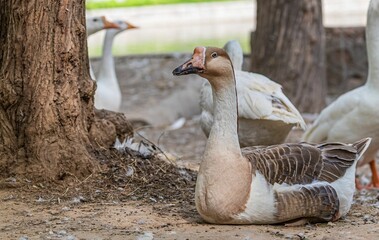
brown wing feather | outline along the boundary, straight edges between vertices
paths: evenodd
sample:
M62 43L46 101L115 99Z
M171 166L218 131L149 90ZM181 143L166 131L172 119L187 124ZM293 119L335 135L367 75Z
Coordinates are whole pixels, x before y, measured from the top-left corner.
M313 185L315 184L302 187L296 191L275 192L275 197L277 200L277 210L276 217L279 223L300 218L317 219L317 222L321 221L332 221L338 219L339 205L339 200L336 192L331 185Z
M313 145L306 143L290 143L264 147L260 147L246 148L242 149L242 154L252 162L252 166L262 173L268 182L272 184L276 183L299 184L309 184L316 180L323 181L332 182L342 177L345 173L347 168L353 165L357 158L358 153L356 148L347 144L339 143L330 143L318 145Z

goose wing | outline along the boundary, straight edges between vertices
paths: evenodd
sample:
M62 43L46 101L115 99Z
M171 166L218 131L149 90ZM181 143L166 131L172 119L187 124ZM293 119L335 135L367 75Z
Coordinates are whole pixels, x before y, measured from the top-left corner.
M277 222L284 222L295 219L299 219L331 221L338 219L341 213L343 216L350 207L350 203L345 200L340 201L338 191L344 191L349 192L349 189L334 188L331 183L343 177L348 168L353 167L355 162L360 158L370 144L371 138L366 138L352 144L334 143L328 143L317 145L313 145L305 143L293 144L284 144L267 147L262 147L244 148L242 151L243 155L251 161L253 168L261 173L258 177L264 177L267 182L273 185L276 208L275 218Z
M236 84L238 95L239 117L250 119L265 119L277 121L282 121L289 124L296 124L305 129L305 123L300 113L287 97L286 97L282 91L282 86L262 75L243 71L235 71L237 82Z
M333 143L328 143L316 145L305 143L293 143L283 144L266 147L260 147L246 148L242 149L243 155L252 162L252 166L261 173L270 184L280 184L285 183L290 185L301 184L309 184L315 181L325 181L331 183L344 176L347 169L353 165L356 160L361 156L368 146L370 139L363 139L353 144Z

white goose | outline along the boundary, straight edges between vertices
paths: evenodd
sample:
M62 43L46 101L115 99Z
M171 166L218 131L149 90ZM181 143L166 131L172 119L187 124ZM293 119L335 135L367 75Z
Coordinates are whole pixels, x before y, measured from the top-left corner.
M305 141L317 143L329 141L337 141L352 142L364 137L371 137L373 142L370 146L362 160L358 164L359 167L370 162L372 174L372 186L379 189L379 179L375 161L376 154L379 149L379 113L378 109L379 103L379 0L372 0L369 6L367 18L366 39L369 68L368 78L366 84L342 95L335 101L323 110L310 128L304 133L303 138ZM363 188L357 180L357 189Z
M242 147L246 146L267 145L283 143L291 129L297 125L304 129L306 125L302 117L298 111L288 98L283 94L281 85L274 82L262 75L250 72L242 71L243 54L242 49L237 41L230 41L224 47L231 56L236 78L236 85L238 96L238 108L239 106L238 119L239 127L238 132L239 140ZM200 121L203 132L208 136L214 120L213 105L213 100L211 86L206 80L203 85L201 92L200 106L202 111Z
M237 40L230 40L223 47L229 56L233 65L234 71L242 71L243 61L243 52L242 48L240 44Z
M363 139L352 144L330 143L315 145L304 143L292 143L263 147L252 147L240 149L237 131L237 95L233 67L227 54L223 49L208 47L196 47L192 59L172 71L174 75L182 75L196 73L210 82L214 99L214 122L212 126L197 178L195 193L195 200L197 209L203 219L210 223L227 224L271 224L291 221L295 220L299 223L306 221L335 221L348 212L352 203L354 187L355 164L370 144L371 138Z
M87 38L91 35L95 33L104 29L118 28L119 26L116 24L112 22L107 20L105 16L97 16L93 17L87 17L86 20L86 26ZM90 73L91 79L95 79L95 75L93 71L92 65L90 63Z
M113 111L119 111L122 101L122 96L115 70L114 60L112 54L112 50L113 40L116 35L121 32L130 29L138 28L137 27L127 22L123 21L114 21L119 27L119 29L108 29L105 34L103 46L103 55L101 59L100 67L97 77L96 75L97 88L95 94L95 107L98 109L105 109Z
M87 17L86 20L86 27L87 37L101 30L106 29L114 28L118 28L118 25L112 22L107 20L105 16L96 16L94 17Z

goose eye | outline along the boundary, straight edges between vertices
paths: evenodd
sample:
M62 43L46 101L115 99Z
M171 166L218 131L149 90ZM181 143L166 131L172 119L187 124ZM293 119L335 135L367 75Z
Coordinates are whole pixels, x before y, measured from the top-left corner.
M215 52L213 52L211 55L212 58L215 58L219 55Z

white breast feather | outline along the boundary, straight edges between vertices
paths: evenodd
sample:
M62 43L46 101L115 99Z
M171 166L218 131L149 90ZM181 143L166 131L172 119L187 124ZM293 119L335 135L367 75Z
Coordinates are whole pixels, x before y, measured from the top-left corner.
M236 222L242 223L247 222L256 224L265 223L274 223L275 219L274 215L276 211L275 203L274 194L272 187L266 180L263 175L256 171L256 175L252 182L250 191L250 195L244 212L239 214L235 217Z
M355 189L355 184L351 184L354 182L355 174L355 170L357 161L355 161L355 163L346 171L344 176L330 184L336 190L339 200L339 212L340 216L342 216L346 215L350 208L353 200L353 197Z

